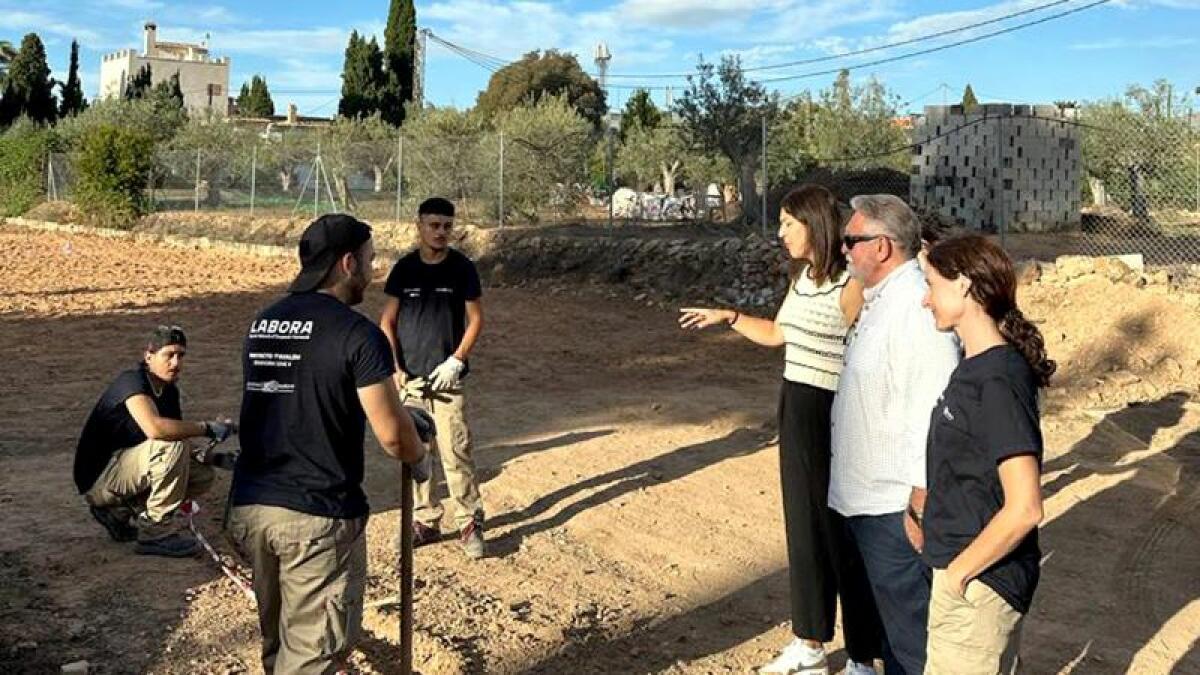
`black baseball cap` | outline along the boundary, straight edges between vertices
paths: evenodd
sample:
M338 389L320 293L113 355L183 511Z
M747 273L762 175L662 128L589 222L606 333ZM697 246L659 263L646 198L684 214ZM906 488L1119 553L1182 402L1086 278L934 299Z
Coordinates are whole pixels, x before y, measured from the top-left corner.
M289 291L299 293L315 290L328 273L333 264L345 253L354 252L371 238L371 229L369 225L351 216L344 214L329 214L320 217L311 223L304 232L299 243L299 256L301 264L301 270L289 287Z

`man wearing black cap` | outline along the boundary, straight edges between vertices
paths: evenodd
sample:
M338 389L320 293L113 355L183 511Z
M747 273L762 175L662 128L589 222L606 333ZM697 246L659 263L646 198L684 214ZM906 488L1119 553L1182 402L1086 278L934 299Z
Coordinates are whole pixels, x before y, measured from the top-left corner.
M468 426L463 381L469 370L468 357L481 333L483 322L480 279L473 261L449 245L455 214L454 204L445 199L436 197L425 200L418 209L419 248L397 261L389 275L384 289L388 296L379 324L396 351L397 380L407 404L419 405L432 414L439 432L434 448L441 459L461 545L471 560L484 557L483 521L484 515ZM413 532L413 543L418 546L440 540L441 502L434 494L433 480L416 487Z
M178 382L187 348L187 339L180 326L158 326L148 338L141 364L120 374L102 395L91 412L80 435L74 463L74 479L94 518L103 525L112 539L121 543L136 540L136 553L182 558L197 553L200 543L174 525L173 516L183 500L203 493L212 482L211 469L195 460L185 440L204 436L221 442L237 430L230 419L207 422L182 420Z
M365 530L369 509L363 489L364 431L367 420L386 455L409 463L420 462L425 452L412 420L400 405L393 380L394 362L388 342L377 326L350 307L361 302L371 280L374 251L369 226L347 215L334 214L319 217L305 231L298 246L302 269L289 288L290 293L261 312L250 324L243 354L242 448L233 478L231 535L251 561L263 643L262 660L266 673L328 673L342 667L360 632L366 571Z

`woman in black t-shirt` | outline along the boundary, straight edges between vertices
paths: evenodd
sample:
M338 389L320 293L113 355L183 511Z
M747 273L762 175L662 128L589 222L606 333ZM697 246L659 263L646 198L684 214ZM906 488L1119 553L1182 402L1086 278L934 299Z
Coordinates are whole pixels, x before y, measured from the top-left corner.
M980 235L966 235L940 241L922 258L929 289L923 303L932 311L939 329L955 331L964 345L965 357L952 375L943 396L933 410L927 445L928 497L923 514L911 514L924 525L924 556L935 570L928 621L927 674L953 673L957 675L1010 673L1015 668L1021 621L1028 611L1038 581L1040 560L1036 529L1042 518L1040 476L1042 452L1037 390L1047 384L1056 367L1046 356L1042 335L1016 307L1016 279L1011 261L1001 249Z

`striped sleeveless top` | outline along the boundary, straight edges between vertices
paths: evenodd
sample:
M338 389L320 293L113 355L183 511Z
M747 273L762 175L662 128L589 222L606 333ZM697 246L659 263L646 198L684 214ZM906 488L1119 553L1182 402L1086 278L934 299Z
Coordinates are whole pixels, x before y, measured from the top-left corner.
M784 376L786 380L835 391L842 368L846 334L848 330L840 305L841 293L850 278L846 271L836 279L827 281L818 288L804 269L790 286L776 319L783 332L786 349Z

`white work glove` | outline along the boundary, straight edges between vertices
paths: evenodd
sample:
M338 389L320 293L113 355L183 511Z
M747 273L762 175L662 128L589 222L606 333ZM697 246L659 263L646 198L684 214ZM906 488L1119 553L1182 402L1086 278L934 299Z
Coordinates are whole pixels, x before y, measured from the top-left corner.
M446 391L454 389L459 386L459 379L465 367L464 363L453 355L451 355L441 364L434 369L428 378L433 391Z

